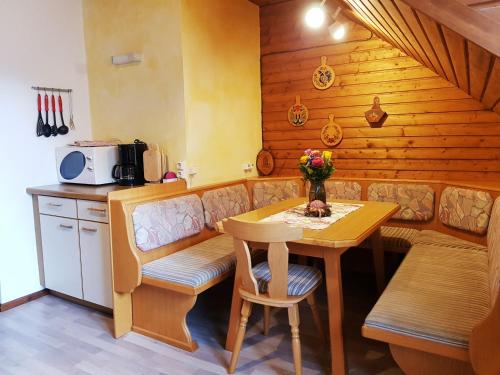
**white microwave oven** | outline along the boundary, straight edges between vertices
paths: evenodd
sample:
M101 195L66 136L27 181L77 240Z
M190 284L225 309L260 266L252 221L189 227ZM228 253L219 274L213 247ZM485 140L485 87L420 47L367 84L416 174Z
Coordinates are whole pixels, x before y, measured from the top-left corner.
M85 147L69 146L64 146L56 148L56 163L58 178L59 182L80 184L99 185L111 183L115 182L112 176L113 167L118 163L118 146Z

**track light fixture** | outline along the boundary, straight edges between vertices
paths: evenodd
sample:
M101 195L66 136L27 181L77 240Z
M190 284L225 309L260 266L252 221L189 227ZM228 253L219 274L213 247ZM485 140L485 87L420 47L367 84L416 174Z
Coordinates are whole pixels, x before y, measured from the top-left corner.
M332 38L336 40L340 40L343 39L347 31L348 23L342 20L340 15L341 9L340 5L336 10L333 15L329 13L325 5L326 0L322 0L322 3L317 3L308 8L305 15L305 22L310 28L317 29L321 27L325 23L325 19L330 18L331 22L330 22L328 27L328 31Z

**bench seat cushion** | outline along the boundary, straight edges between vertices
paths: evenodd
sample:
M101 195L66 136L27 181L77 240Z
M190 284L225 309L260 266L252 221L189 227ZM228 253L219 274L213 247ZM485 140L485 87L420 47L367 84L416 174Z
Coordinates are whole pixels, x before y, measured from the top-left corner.
M321 283L322 275L320 271L315 268L307 266L295 264L289 264L288 269L288 296L300 296L307 293ZM260 293L267 293L268 284L271 279L271 274L268 262L263 262L258 264L252 269L254 276L257 281Z
M202 286L213 279L235 268L236 259L233 247L233 240L231 236L224 234L212 238L182 250L143 265L141 275L185 286L189 286L195 288Z
M446 247L458 249L470 250L487 251L487 247L449 235L437 231L429 230L423 230L418 233L415 239L415 243L418 243L432 245Z
M411 228L396 227L386 226L382 226L381 229L382 245L385 251L404 253L408 252L413 245L415 244L415 240L419 233L419 230ZM369 238L362 243L360 247L365 248L371 248Z
M472 328L489 313L490 300L488 277L488 252L472 250L458 252L452 248L417 243L410 251L378 301L366 319L365 325L369 327L413 337L425 339L458 347L467 348Z

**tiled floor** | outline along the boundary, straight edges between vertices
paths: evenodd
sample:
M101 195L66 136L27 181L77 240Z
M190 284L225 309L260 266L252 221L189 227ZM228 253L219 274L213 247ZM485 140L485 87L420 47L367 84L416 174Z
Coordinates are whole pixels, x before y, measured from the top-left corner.
M224 374L230 355L222 348L225 338L231 291L231 283L227 281L202 295L190 316L189 323L194 337L199 341L200 349L194 353L188 353L135 333L131 333L116 341L111 334L112 319L108 316L52 296L48 296L0 314L0 374L48 374L52 375L65 374L180 374ZM344 276L345 316L345 343L348 353L349 374L363 375L367 374L394 375L402 374L393 361L386 345L364 339L360 336L360 325L376 298L372 277L351 275ZM242 374L293 374L293 364L286 310L274 310L269 337L260 335L262 309L256 306L250 321L237 371ZM301 309L301 333L304 374L329 374L328 364L329 356L327 348L319 346L309 309L305 304ZM322 317L326 320L326 312L324 291L319 291L319 297Z

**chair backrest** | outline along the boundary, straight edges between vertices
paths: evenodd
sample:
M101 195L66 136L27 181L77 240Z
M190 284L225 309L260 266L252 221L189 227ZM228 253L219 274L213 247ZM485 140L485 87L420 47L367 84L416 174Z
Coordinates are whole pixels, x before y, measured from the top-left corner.
M288 293L288 248L285 242L298 240L303 237L303 228L292 227L283 223L251 223L239 221L231 218L223 221L224 231L232 235L234 239L234 246L237 259L237 273L240 275L242 283L241 288L246 291L255 295L259 295L258 285L252 271L251 257L248 245L249 242L256 242L269 244L268 251L268 262L271 275L271 279L267 288L269 297L278 299L287 297Z

